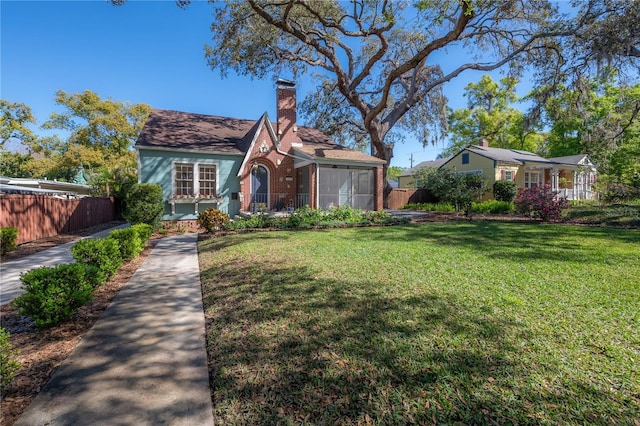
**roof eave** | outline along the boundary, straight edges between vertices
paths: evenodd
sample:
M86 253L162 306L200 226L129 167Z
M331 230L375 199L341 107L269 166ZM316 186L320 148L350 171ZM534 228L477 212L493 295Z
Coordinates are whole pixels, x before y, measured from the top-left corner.
M236 153L231 152L219 151L202 150L185 148L171 148L167 147L145 146L134 146L135 150L139 152L141 150L159 151L168 152L175 152L192 153L212 155L244 156L244 154L240 152Z

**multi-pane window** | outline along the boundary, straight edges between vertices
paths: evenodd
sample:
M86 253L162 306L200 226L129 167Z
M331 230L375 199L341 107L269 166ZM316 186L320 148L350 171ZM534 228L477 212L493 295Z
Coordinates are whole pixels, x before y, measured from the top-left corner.
M505 170L507 171L504 171L504 180L513 180L513 171L509 170Z
M537 187L541 185L541 174L539 173L525 172L525 174L524 178L525 182L524 183L526 188L530 188Z
M207 165L201 164L198 166L199 176L199 194L203 196L216 196L216 169L215 165Z
M174 163L174 194L180 196L194 196L198 194L201 196L216 196L217 188L217 172L215 164L207 163Z
M177 163L175 165L175 195L194 195L193 164Z

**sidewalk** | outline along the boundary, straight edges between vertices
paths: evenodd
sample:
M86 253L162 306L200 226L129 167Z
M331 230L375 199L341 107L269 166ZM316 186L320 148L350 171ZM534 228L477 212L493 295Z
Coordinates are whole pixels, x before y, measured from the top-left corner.
M45 266L53 266L64 263L70 263L75 262L70 253L70 249L78 240L54 247L48 249L16 260L5 262L0 265L0 305L8 303L24 292L21 288L20 275L22 273L35 268ZM107 236L113 230L129 226L129 224L124 224L119 226L101 231L87 238L102 238Z
M142 265L70 356L56 372L15 425L19 426L56 425L213 425L204 332L205 328L195 233L162 239Z

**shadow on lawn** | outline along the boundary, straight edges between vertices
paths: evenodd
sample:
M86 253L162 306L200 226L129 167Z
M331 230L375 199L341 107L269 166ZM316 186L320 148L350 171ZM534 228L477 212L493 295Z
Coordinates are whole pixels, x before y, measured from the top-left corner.
M225 424L285 424L309 422L319 424L392 424L458 422L465 424L506 423L540 423L540 411L545 419L568 420L567 414L579 412L570 393L542 389L530 375L530 367L518 354L524 349L513 345L532 339L525 327L499 314L482 310L466 311L455 297L420 294L401 298L382 293L377 282L346 283L319 277L307 267L279 267L274 264L257 265L238 262L202 270L202 274L211 385L215 420ZM575 415L578 422L598 421L596 408ZM612 396L590 388L590 399L609 403ZM558 366L551 364L536 367L552 378ZM614 415L620 415L620 405L610 409Z

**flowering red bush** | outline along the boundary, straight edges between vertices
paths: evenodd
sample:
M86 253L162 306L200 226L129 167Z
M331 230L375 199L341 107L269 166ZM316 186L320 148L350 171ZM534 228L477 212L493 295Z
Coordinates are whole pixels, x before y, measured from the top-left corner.
M548 184L543 186L521 189L515 201L515 208L518 213L540 218L544 221L559 220L561 215L562 210L570 207L569 202L564 198L557 196L558 192L552 190Z

